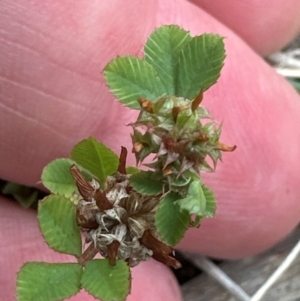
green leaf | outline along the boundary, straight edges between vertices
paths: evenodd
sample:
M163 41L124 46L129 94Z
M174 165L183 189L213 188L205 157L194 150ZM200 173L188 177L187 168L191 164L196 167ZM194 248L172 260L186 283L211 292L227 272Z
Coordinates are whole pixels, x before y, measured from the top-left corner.
M177 244L181 239L184 235L189 226L190 222L190 216L188 211L185 210L181 211L179 205L174 202L180 198L177 193L170 193L164 197L161 201L157 210L155 214L155 223L157 227L158 232L162 238L164 242L168 244L173 246Z
M74 192L78 192L75 182L70 171L71 166L76 162L66 158L59 158L49 163L43 170L41 178L44 186L49 189L52 193L57 194L63 195L67 198L73 196ZM78 168L83 172L83 167L82 169L79 165ZM86 170L84 174L87 174Z
M206 206L204 216L209 217L211 217L215 215L216 209L216 202L215 197L213 193L207 186L203 185L202 186L203 194L204 194L206 201Z
M48 245L57 252L65 253L73 255L77 257L81 255L82 249L80 230L76 223L76 206L68 199L62 196L56 195L50 195L39 202L38 213L38 217L42 233Z
M200 218L205 217L210 217L214 215L216 209L215 200L214 196L211 190L201 183L200 180L194 180L190 185L186 197L178 200L176 202L182 210L186 210L190 214L196 214L196 220L200 220Z
M126 262L121 260L117 260L116 265L112 267L109 263L107 259L96 259L88 262L84 270L82 280L82 287L88 292L95 297L100 299L104 301L121 301L126 299L126 297L130 292L130 283L131 281L130 270Z
M193 180L189 186L187 194L185 198L180 199L175 202L180 206L181 210L185 210L189 212L189 214L195 214L201 216L205 215L206 201L205 196L202 189L200 181L196 180Z
M62 300L70 297L78 293L81 288L80 282L82 274L82 268L79 264L73 263L54 263L32 262L27 262L22 267L17 276L17 301L51 301Z
M154 101L159 97L166 93L166 89L163 84L154 67L144 60L134 57L127 56L125 57L118 57L110 62L104 69L104 75L110 90L120 102L129 107L135 109L141 109L137 99L141 97Z
M140 172L140 170L134 166L129 166L127 167L126 168L126 173L132 175L130 174L134 174Z
M38 199L38 192L36 188L30 187L25 186L17 183L9 182L3 187L2 192L4 194L9 194L11 195L19 202L22 207L27 208L31 207Z
M157 195L163 192L163 180L162 176L158 174L151 171L141 171L141 172L133 174L130 178L130 183L133 188L138 192L145 195Z
M176 95L190 99L194 99L198 95L201 90L205 91L216 82L220 75L220 72L224 63L225 55L224 45L222 37L212 34L203 34L203 35L195 37L187 44L182 51L178 67L178 75L176 85Z
M94 175L99 181L101 186L103 187L107 177L117 171L119 163L119 159L117 155L103 144L98 142L93 138L91 137L78 143L73 149L71 153L71 158L77 163L86 169Z
M162 26L157 29L150 35L144 48L145 58L155 69L159 75L168 95L175 95L176 90L175 86L176 84L176 80L178 76L177 71L177 66L179 61L179 57L183 48L192 38L188 32L176 25L169 25L167 26Z

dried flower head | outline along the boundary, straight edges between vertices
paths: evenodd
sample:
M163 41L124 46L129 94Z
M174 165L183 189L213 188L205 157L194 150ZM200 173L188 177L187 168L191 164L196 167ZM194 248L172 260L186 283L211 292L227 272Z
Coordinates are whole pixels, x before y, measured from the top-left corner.
M110 265L115 265L116 259L122 259L126 261L130 267L136 266L141 261L147 260L151 257L166 264L177 268L181 266L179 262L170 255L173 251L173 248L160 241L156 230L154 214L160 199L160 196L148 196L142 195L134 190L129 183L129 175L123 174L119 172L107 178L106 184L104 188L100 188L96 181L88 182L74 164L71 169L72 174L76 182L79 191L83 199L78 202L77 207L77 223L86 234L86 242L91 242L90 246L83 254L79 261L83 265L89 260L93 258L98 252L103 256L109 259ZM119 170L122 169L119 165Z

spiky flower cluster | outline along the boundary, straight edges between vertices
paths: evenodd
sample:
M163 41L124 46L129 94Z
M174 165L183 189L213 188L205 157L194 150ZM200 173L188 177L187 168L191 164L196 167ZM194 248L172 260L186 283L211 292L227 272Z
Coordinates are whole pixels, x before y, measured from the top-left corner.
M232 151L236 147L228 147L220 142L221 126L217 126L208 112L204 107L200 105L203 97L202 91L194 100L191 100L180 97L170 96L164 96L153 102L146 99L138 99L141 106L141 112L136 122L132 124L133 130L132 138L133 144L133 149L138 163L143 161L149 154L156 154L156 160L147 166L152 168L157 172L162 172L169 185L169 189L173 190L178 186L183 186L189 182L191 172L198 175L200 171L214 171L217 163L221 158L221 151ZM208 157L212 162L212 166L209 164Z
M136 266L141 261L147 260L151 257L176 268L180 267L180 263L168 254L173 253L173 249L159 240L157 234L155 225L154 208L158 205L159 197L144 196L132 189L129 183L129 176L119 172L107 178L106 187L101 190L97 181L88 182L75 165L71 170L82 198L77 205L77 223L86 234L86 243L91 242L90 246L79 259L79 262L84 265L87 261L93 258L98 252L106 258L108 258L111 265L115 265L116 259L121 259L126 261L130 267Z
M138 163L143 161L149 154L156 154L153 162L146 165L152 169L151 173L155 176L157 181L162 182L162 191L153 195L144 195L141 191L135 190L132 180L126 173L126 160L127 152L125 148L122 149L117 173L107 177L104 187L100 187L96 181L88 182L75 165L70 169L82 197L77 206L77 223L86 234L86 241L91 243L78 261L83 264L94 257L98 252L109 260L110 264L114 265L117 259L125 260L131 267L135 266L141 261L146 260L150 257L177 268L181 264L170 255L173 251L172 247L164 243L159 236L155 222L155 212L160 203L162 196L175 191L184 199L187 193L196 198L201 197L193 191L194 184L199 185L199 171L213 171L217 163L221 158L221 151L232 151L235 147L227 147L219 141L221 130L212 119L207 110L200 105L203 96L201 92L193 101L180 97L164 96L153 102L146 99L138 99L141 106L141 112L136 122L132 124L133 130L132 139L134 152ZM191 208L182 207L191 214L195 213ZM211 159L213 167L209 165L207 158ZM198 220L202 215L198 212Z

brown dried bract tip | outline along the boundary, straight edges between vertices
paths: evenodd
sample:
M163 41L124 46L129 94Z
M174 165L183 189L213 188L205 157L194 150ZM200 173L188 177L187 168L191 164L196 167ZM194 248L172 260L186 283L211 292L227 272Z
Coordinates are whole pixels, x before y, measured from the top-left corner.
M185 105L183 106L177 106L173 107L172 111L172 115L175 121L176 121L178 114L182 111L189 108L187 107L189 106Z
M72 175L74 179L79 192L84 199L84 200L88 201L92 201L93 197L94 198L99 209L103 211L104 210L110 209L114 206L107 200L105 193L101 192L100 189L98 189L92 186L85 178L81 172L76 165L72 165L70 170Z
M163 176L167 176L171 174L172 174L172 170L171 166L166 166L163 170Z
M126 148L122 146L121 149L121 154L120 154L118 170L121 174L126 174L126 164L127 154L127 150Z
M180 111L181 111L183 110L179 107L173 107L172 111L172 115L173 115L175 122L176 120L178 115Z
M236 149L236 145L232 146L228 146L221 142L218 142L217 147L219 150L227 152L231 152L235 150Z
M200 91L200 92L193 101L192 104L192 111L195 111L198 107L202 101L203 99L203 90Z
M102 190L97 190L95 193L94 200L95 198L96 204L101 211L102 211L114 208L113 207L113 206L109 201L106 196L105 192L100 191Z
M152 114L153 112L153 103L150 101L144 98L140 98L142 97L138 98L138 101L142 109L143 109L147 112Z
M94 243L92 242L79 258L77 259L78 263L82 266L85 266L86 263L94 258L98 252L98 250L94 247Z
M198 140L201 142L205 142L209 140L208 136L203 133L199 133Z
M82 174L81 172L76 165L72 165L70 169L72 175L74 179L79 192L83 198L87 201L91 201L94 195L95 189L85 178Z
M140 240L147 248L153 251L153 253L152 257L156 260L177 269L181 267L181 263L173 257L169 255L173 253L173 249L172 247L165 244L153 236L150 230L146 230Z
M118 254L118 250L120 245L120 242L116 240L115 239L112 243L107 246L107 254L109 262L109 263L111 266L115 266L116 264L116 259Z

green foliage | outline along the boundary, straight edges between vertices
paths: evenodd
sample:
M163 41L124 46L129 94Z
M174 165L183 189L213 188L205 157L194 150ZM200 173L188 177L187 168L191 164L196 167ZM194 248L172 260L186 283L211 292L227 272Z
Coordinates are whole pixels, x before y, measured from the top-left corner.
M73 149L71 153L71 158L77 163L81 166L88 170L99 181L101 186L103 187L108 176L116 172L119 164L119 159L117 155L104 145L91 137L78 143Z
M159 75L163 84L165 88L165 93L168 95L176 95L176 84L178 73L178 68L179 58L181 54L182 50L192 39L189 33L178 26L174 25L169 26L163 26L157 29L150 35L144 48L145 60L149 62L155 69Z
M72 160L65 158L59 158L49 163L44 169L41 177L43 185L47 188L53 193L63 195L66 197L71 197L76 191L77 193L77 188L74 180L70 172L70 168L75 162Z
M104 73L106 81L109 85L112 93L117 97L117 99L130 108L137 109L140 107L137 101L137 97L143 97L153 101L166 92L163 84L152 65L145 61L136 57L129 57L118 57L110 62L104 69Z
M3 187L2 192L4 194L9 194L13 196L21 205L21 206L25 208L29 208L34 205L35 205L38 199L38 191L36 188L30 187L25 186L17 183L9 182Z
M49 301L62 300L70 297L78 293L81 287L80 282L82 274L82 267L75 263L56 263L30 262L26 262L22 267L17 276L17 301Z
M206 217L210 217L214 216L216 209L216 202L215 197L213 193L207 186L203 185L202 184L202 189L204 196L206 200L206 206L204 216Z
M107 259L90 260L101 248L82 255L82 242L79 228L76 222L76 207L70 200L78 190L70 170L72 165L76 164L84 176L83 178L77 170L73 173L81 193L86 198L95 197L98 203L95 211L95 203L91 202L84 208L93 216L82 214L81 218L93 221L100 207L105 216L117 215L130 209L135 215L132 219L143 228L148 229L155 226L162 240L161 242L143 229L138 239L146 247L148 243L162 260L171 265L168 255L173 250L165 244L174 246L181 240L190 225L198 226L203 217L213 216L216 209L215 198L211 190L201 183L198 170L213 171L205 160L208 156L214 164L221 158L219 139L222 127L216 128L214 121L201 124L201 119L213 119L206 109L199 105L202 99L202 92L206 90L218 80L225 56L223 39L217 35L209 34L193 37L179 26L170 25L160 27L150 35L145 46L143 59L130 56L118 57L106 65L104 75L111 92L125 105L134 109L142 109L136 123L132 123L133 131L132 139L134 152L138 163L150 154L157 154L153 162L146 164L153 171L142 171L133 167L127 167L126 171L130 175L128 187L127 177L118 173L115 180L123 195L129 194L132 189L150 198L149 203L140 204L138 198L131 203L137 208L130 208L119 206L123 200L115 205L106 200L104 193L112 192L116 194L120 192L105 185L107 177L117 172L119 164L124 171L125 159L122 152L120 163L118 156L108 148L91 137L80 142L73 148L70 159L56 159L44 168L41 181L53 194L43 199L39 204L38 217L42 233L49 246L56 251L73 255L83 260L85 267L73 263L53 264L32 262L24 265L19 272L17 280L17 297L19 301L53 301L68 298L83 288L96 298L106 301L124 301L130 292L131 278L129 266L131 261L116 260L116 265L111 266ZM120 251L118 243L106 245L110 260ZM120 228L114 225L107 230L107 237L112 238L122 234ZM12 185L6 187L6 192L18 195L20 187ZM100 189L95 192L96 186L88 183L92 178L100 183ZM35 196L30 194L24 202L28 205ZM157 244L163 249L161 255ZM132 233L125 233L131 237Z
M225 57L224 45L223 40L220 36L212 34L203 34L203 35L195 37L190 41L182 51L179 64L177 81L176 84L176 95L191 99L195 98L201 90L205 91L216 82L220 75L220 72L222 68Z
M80 256L82 249L80 230L76 223L76 207L70 200L62 196L56 195L50 195L39 202L38 213L38 217L42 233L48 245L53 249L58 252L70 254L76 256Z
M196 220L200 221L201 218L205 217L209 217L214 215L216 207L215 204L215 199L213 194L210 189L209 189L200 182L200 180L194 179L189 186L188 191L185 197L176 201L179 206L181 210L186 210L189 214L193 214L196 216Z
M130 178L130 183L135 190L142 194L147 195L157 195L161 193L162 193L163 185L163 179L161 175L153 173L154 172L148 171L141 171L141 172L133 174Z
M140 170L137 168L133 166L130 166L126 167L126 173L131 175L139 172Z
M223 40L220 36L212 34L204 34L200 36L193 37L186 31L174 25L160 27L150 35L144 49L145 58L141 59L134 57L118 57L109 63L104 70L105 78L111 92L125 105L131 108L139 109L140 105L137 101L140 96L153 102L163 95L182 97L189 99L194 99L202 89L203 92L216 82L220 75L225 57L225 53Z
M173 246L177 244L181 240L189 226L190 220L190 214L185 210L180 210L179 206L176 202L180 197L175 193L169 193L162 199L156 212L155 217L155 222L159 233L163 240L168 244Z
M130 291L130 281L131 283L130 269L125 261L118 260L115 266L111 266L107 259L94 259L96 260L89 261L85 267L82 279L82 287L88 292L95 297L100 299L104 301L120 301L125 300Z

